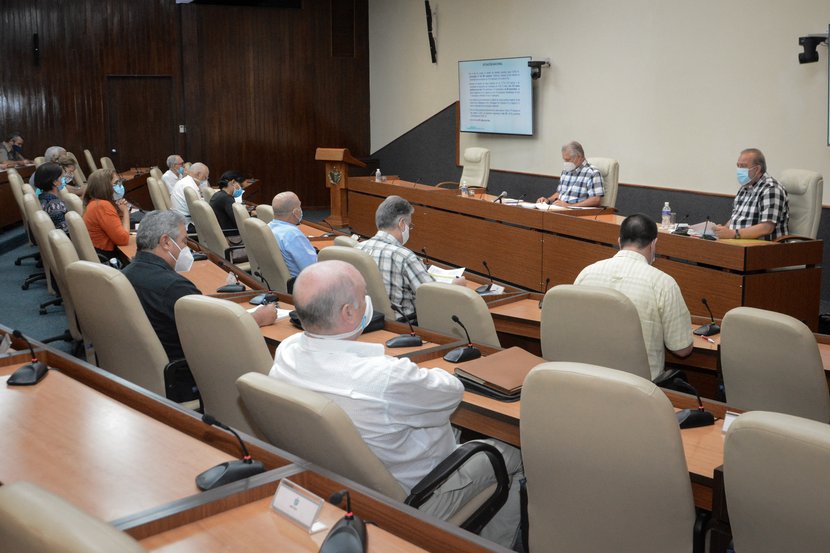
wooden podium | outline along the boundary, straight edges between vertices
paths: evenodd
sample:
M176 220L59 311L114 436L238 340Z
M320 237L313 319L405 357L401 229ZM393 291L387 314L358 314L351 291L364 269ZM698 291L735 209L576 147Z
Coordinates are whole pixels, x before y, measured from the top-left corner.
M366 167L366 164L352 156L348 149L342 148L317 148L315 159L326 162L325 171L326 187L330 189L331 214L328 218L329 223L335 226L342 227L349 225L347 198L346 192L348 188L349 166Z

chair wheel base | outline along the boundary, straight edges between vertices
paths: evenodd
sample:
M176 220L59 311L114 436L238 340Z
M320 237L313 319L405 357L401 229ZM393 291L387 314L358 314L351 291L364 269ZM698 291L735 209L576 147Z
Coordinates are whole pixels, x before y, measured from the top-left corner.
M29 284L23 284L21 287L22 290L28 290L29 288Z
M21 259L17 259L14 261L14 265L17 266L21 266Z
M47 314L47 310L46 308L43 308L39 309L39 314L41 315L45 315Z

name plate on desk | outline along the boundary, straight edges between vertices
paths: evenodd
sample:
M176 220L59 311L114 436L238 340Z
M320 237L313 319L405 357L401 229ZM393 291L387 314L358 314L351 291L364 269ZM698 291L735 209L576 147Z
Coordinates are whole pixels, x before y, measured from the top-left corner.
M323 499L287 479L281 479L271 505L274 510L305 529L310 533L316 533L328 527L324 524L316 520L324 503Z
M0 354L4 354L4 353L8 352L11 346L11 342L10 335L6 334L3 338L1 342L0 340Z

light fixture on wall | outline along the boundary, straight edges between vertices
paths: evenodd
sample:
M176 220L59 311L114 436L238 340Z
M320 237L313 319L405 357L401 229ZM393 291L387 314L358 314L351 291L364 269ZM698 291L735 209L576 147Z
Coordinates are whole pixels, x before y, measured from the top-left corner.
M531 78L535 80L541 77L543 67L550 68L550 59L546 58L545 60L532 60L527 62L529 67L531 68Z
M828 38L828 34L815 34L799 37L799 45L805 50L797 55L800 64L819 62L819 55L817 49L820 44L825 43L826 45Z

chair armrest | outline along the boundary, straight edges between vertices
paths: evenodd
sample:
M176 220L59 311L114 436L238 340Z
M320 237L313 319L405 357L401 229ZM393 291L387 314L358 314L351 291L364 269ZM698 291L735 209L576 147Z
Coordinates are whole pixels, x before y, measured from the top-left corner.
M799 235L784 235L772 241L776 243L781 243L801 241L808 241L815 240L815 238Z
M435 185L436 188L456 188L460 186L461 185L457 182L451 181L444 181Z
M233 262L233 251L244 249L245 245L237 245L228 247L224 251L224 257L228 262Z
M195 381L185 359L178 359L167 364L164 369L165 392L168 399L180 403L200 399L200 395L196 386Z
M414 487L404 502L409 505L416 508L422 505L433 495L434 491L475 454L484 453L490 462L496 478L496 489L491 497L481 505L471 517L461 524L461 528L477 534L483 528L505 503L509 492L510 481L503 458L499 450L490 444L482 442L471 441L461 445L451 454L440 463Z

